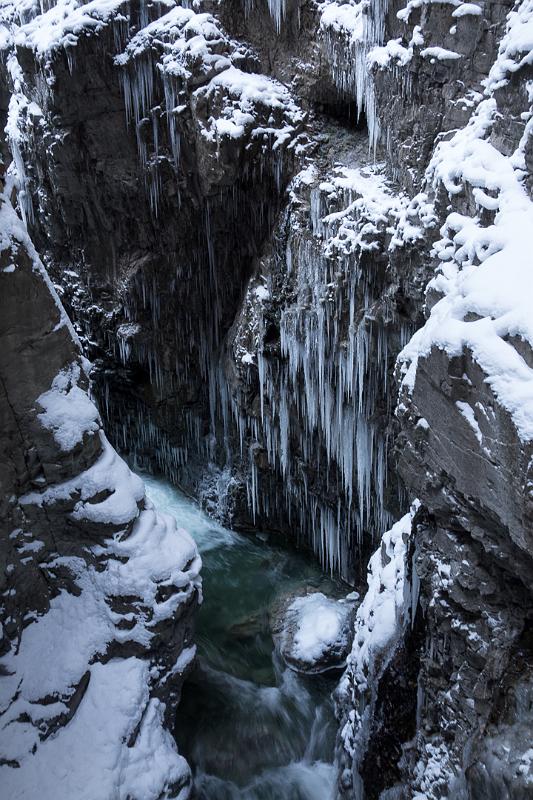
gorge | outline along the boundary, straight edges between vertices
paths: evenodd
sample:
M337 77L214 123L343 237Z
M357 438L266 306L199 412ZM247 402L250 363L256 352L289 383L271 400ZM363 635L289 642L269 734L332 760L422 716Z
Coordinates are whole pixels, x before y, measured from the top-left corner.
M2 194L0 205L0 797L63 800L204 800L519 800L533 798L533 267L530 256L533 226L533 1L489 0L0 0Z

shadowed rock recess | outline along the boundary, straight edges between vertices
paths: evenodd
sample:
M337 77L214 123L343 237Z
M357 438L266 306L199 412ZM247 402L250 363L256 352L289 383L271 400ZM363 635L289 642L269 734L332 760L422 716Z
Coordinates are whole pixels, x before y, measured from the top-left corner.
M533 797L533 420L533 0L347 0L193 0L0 0L0 110L6 133L0 218L0 527L0 795L76 800L186 798L192 795L190 771L169 733L187 667L194 661L193 620L200 593L199 558L193 541L145 498L143 485L124 462L159 471L196 498L211 515L241 531L266 531L314 553L326 570L355 585L367 574L368 587L355 616L355 638L336 694L338 797L344 800L526 800Z

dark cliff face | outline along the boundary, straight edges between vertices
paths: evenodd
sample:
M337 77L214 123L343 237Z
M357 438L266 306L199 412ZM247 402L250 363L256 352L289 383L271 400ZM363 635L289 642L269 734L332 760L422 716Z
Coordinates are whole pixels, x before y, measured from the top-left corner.
M314 549L324 565L352 581L362 574L378 537L418 498L418 505L386 534L371 562L369 590L356 625L355 649L339 692L341 794L347 797L528 797L531 654L531 391L530 273L527 264L531 180L529 3L406 3L272 3L231 1L186 9L153 3L112 3L76 28L66 15L61 33L42 44L14 13L5 19L18 30L3 70L11 145L16 157L21 207L94 367L95 393L113 443L131 457L159 468L197 495L211 512L238 527L272 529Z
M247 138L217 142L209 126L227 94L223 86L198 94L228 62L228 57L246 69L255 66L222 32L208 30L204 42L220 65L207 66L192 53L188 62L192 73L185 88L173 74L158 71L166 48L156 34L133 47L122 65L115 64L112 54L120 52L121 22L94 36L81 36L72 57L62 47L45 57L20 47L26 97L41 109L34 126L27 112L29 146L37 156L28 166L32 191L40 186L33 229L37 241L88 344L88 352L97 365L97 387L111 434L119 441L134 440L140 457L157 443L165 451L160 464L176 479L179 467L196 457L205 462L209 421L209 389L219 344L233 319L258 245L271 227L288 160L284 144L271 156L279 131L292 123L290 141L296 139L303 118L297 108L277 102L274 121L268 101L257 110L256 128L264 124L265 132L257 135L248 122ZM176 30L185 39L184 24ZM173 28L166 36L169 40L177 33ZM185 12L184 21L196 15Z
M296 150L309 147L309 136L302 133L305 116L282 85L257 75L248 98L240 99L240 85L214 85L216 75L239 68L239 75L260 72L256 56L230 39L218 22L184 10L178 22L133 40L119 64L112 58L126 47L121 23L112 21L98 36L81 36L72 56L61 47L47 56L19 47L18 56L24 74L24 95L41 109L34 125L29 111L21 115L27 138L28 181L34 194L35 220L32 229L95 365L95 386L111 437L132 455L153 464L155 450L158 466L186 486L197 486L207 461L223 467L228 459L224 438L235 433L220 426L228 388L219 371L222 342L235 317L262 242L270 234ZM185 78L165 60L173 47ZM139 27L135 7L131 7L131 37ZM227 116L233 104L240 116L237 127ZM208 52L198 57L193 48L199 38ZM178 49L192 40L191 53Z

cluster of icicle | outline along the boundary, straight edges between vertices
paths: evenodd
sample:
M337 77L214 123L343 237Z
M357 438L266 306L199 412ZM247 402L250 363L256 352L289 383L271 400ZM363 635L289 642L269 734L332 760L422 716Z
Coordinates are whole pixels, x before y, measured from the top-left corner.
M183 125L182 116L189 118L192 112L195 134L205 142L211 142L214 150L233 140L252 141L261 154L256 165L259 170L270 169L279 185L283 150L288 147L303 119L302 114L283 85L266 76L240 70L245 61L245 51L227 37L216 18L208 13L197 13L188 8L176 6L162 16L151 21L138 31L114 61L120 69L124 93L127 121L135 127L138 148L153 212L156 217L161 193L161 167L166 161L177 173L180 159L180 129ZM205 120L193 108L207 103L210 112Z
M169 161L177 173L179 168L181 115L191 106L190 91L213 84L228 95L225 111L241 103L248 125L253 123L250 138L263 141L258 157L243 164L240 176L244 181L272 179L280 193L286 166L285 154L295 143L301 113L284 87L268 77L241 72L232 63L235 45L223 33L217 20L209 14L198 14L187 8L176 7L162 17L147 22L114 60L121 73L127 118L136 131L138 149L153 212L157 215L161 189L161 164ZM161 352L169 350L172 332L162 320L161 288L155 275L147 276L141 270L130 284L124 300L124 313L128 323L119 328L114 344L118 361L126 366L131 360L147 365L155 392L171 394L174 387L187 384L191 364L200 370L204 382L209 386L211 421L210 436L200 437L201 420L192 413L185 412L184 438L180 445L171 444L166 436L140 413L140 423L135 423L139 454L156 446L159 465L172 480L179 482L182 469L190 458L209 459L221 417L226 440L228 435L227 390L218 365L218 354L222 315L228 295L234 290L229 281L220 282L221 265L211 221L211 201L206 199L202 230L197 232L205 263L176 263L176 284L186 283L193 296L205 299L194 308L180 310L180 328L173 331L175 350L186 356L175 363L175 371L161 361ZM245 194L236 185L227 201L235 207L227 216L239 219L251 218L252 229L264 225L264 219L271 213L272 201L266 196L256 208L247 203ZM119 416L113 408L108 384L104 384L103 392L111 420ZM114 435L126 445L127 427L118 422ZM164 287L164 293L172 296L176 291L175 284ZM165 343L157 337L164 326ZM203 128L200 132L207 140L209 132ZM198 314L198 308L205 309L205 318ZM137 325L144 318L149 325ZM251 492L251 505L256 493Z
M297 284L298 302L281 310L280 327L281 358L270 359L258 335L259 348L247 363L256 358L259 378L260 416L248 417L241 400L229 391L221 371L211 387L212 408L220 407L226 429L231 415L237 427L241 456L249 458L248 501L254 518L258 515L271 516L281 504L297 519L304 537L312 546L326 568L342 572L349 562L348 550L361 544L365 532L384 530L390 523L384 500L387 477L387 434L376 410L388 396L387 383L390 366L398 347L406 343L412 331L395 319L391 309L390 319L374 319L370 308L380 288L375 283L375 269L361 268L360 255L366 247L363 230L372 224L376 239L370 249L379 249L379 220L399 216L404 198L380 193L390 203L370 215L371 200L365 202L351 186L337 186L337 200L349 214L327 214L332 184L321 184L312 189L309 227L291 234L283 257ZM258 448L266 450L268 462L281 478L274 494L264 484L264 473L259 471L254 458ZM320 493L315 492L301 463L315 466L313 480L321 485ZM355 235L349 246L342 234L343 227ZM334 504L327 504L324 494L335 498ZM343 247L333 255L335 245Z
M368 55L376 47L383 43L385 28L385 18L388 8L388 0L376 0L370 4L363 0L342 4L333 2L326 5L322 12L320 27L333 80L339 90L355 99L359 116L364 110L368 127L370 147L375 149L380 137L380 127L377 112L376 100Z
M267 0L269 11L278 33L281 33L282 24L287 12L287 0ZM244 0L245 14L249 15L254 6L259 3L264 2L264 0Z
M157 69L158 54L152 50L154 44L170 53L174 42L182 36L187 23L196 16L193 11L178 6L163 17L150 23L145 15L140 22L143 26L121 54L115 58L115 63L121 68L120 75L123 87L127 121L134 125L139 155L153 213L157 216L161 187L160 170L161 162L166 159L166 150L160 150L161 122L166 123L172 164L178 169L180 153L180 138L177 122L180 99L183 104L184 90L183 81L188 73L183 66L179 69ZM156 81L162 82L164 97L164 107L155 101ZM151 128L151 138L147 134L143 121L148 122Z

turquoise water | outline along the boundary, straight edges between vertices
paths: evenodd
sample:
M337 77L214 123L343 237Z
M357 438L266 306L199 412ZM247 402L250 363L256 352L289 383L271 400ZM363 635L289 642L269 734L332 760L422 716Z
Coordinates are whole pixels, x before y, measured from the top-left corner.
M224 528L209 518L190 500L164 479L143 475L149 496L160 510L174 515L180 527L187 529L197 542L203 561L204 602L198 615L196 640L198 645L197 665L185 686L177 717L176 736L180 752L189 760L194 772L198 800L331 800L336 797L333 761L335 728L331 695L338 678L322 676L307 678L297 675L284 666L274 649L269 623L273 609L283 606L289 594L311 588L332 596L344 596L348 590L322 573L318 565L305 555L270 544L267 537L246 537Z

